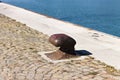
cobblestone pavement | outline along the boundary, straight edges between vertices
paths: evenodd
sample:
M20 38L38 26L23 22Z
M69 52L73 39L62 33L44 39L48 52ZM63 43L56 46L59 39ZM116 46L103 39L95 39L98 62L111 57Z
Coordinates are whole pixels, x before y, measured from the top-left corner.
M48 36L39 32L28 27L24 24L22 24L0 14L0 80L120 80L120 71L115 69L114 68L103 63L91 57L87 58L83 60L74 60L66 62L62 62L54 64L46 61L47 60L42 59L42 57L41 56L37 54L37 52L42 51L48 51L55 50L56 48L48 42Z

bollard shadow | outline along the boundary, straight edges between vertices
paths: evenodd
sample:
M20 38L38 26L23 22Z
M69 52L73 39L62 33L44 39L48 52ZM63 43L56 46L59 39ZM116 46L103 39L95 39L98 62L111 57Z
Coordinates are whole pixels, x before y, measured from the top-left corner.
M77 50L75 51L76 55L81 56L85 56L92 55L92 53L86 50Z

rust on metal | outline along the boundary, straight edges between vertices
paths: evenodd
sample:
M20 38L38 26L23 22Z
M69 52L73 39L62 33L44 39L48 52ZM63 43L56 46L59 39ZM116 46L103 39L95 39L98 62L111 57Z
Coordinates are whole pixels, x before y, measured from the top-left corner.
M59 47L60 47L59 50L56 51L52 53L48 54L46 54L48 58L49 57L51 59L52 59L56 60L69 58L77 56L76 55L75 50L74 45L75 47L76 42L73 38L65 34L53 34L55 35L51 35L49 39L49 42L53 44L54 46Z

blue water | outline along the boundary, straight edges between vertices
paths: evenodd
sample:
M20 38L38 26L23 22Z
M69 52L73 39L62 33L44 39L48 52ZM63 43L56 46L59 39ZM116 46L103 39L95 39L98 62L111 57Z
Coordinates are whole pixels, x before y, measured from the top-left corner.
M62 20L67 21L84 26L90 28L97 30L114 35L120 37L120 0L1 0L4 2L17 6L33 11L38 13L43 14L54 17L55 18Z

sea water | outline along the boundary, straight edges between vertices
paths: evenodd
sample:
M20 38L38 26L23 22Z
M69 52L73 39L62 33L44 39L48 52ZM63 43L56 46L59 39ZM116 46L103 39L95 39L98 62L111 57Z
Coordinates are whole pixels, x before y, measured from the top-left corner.
M120 0L0 0L2 1L16 6L30 10L38 13L50 16L61 20L68 21L73 23L78 24L85 27L91 28L97 30L114 35L120 37Z

